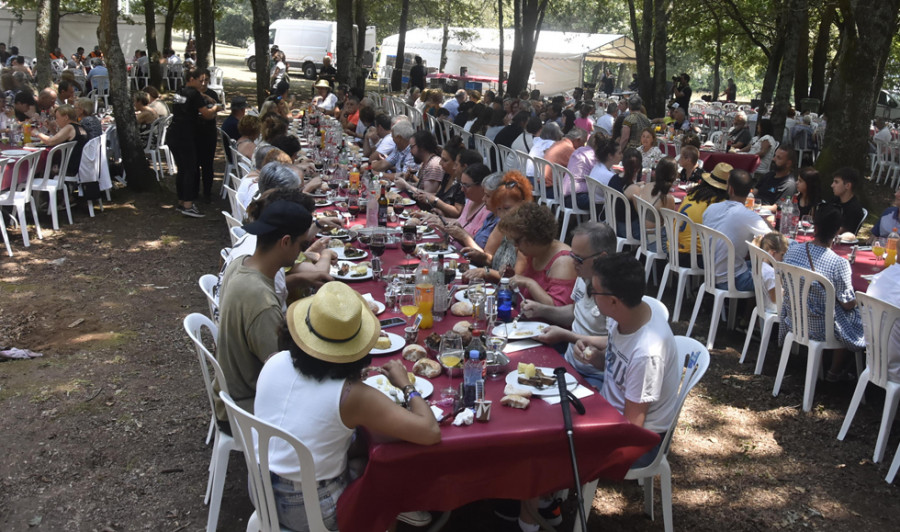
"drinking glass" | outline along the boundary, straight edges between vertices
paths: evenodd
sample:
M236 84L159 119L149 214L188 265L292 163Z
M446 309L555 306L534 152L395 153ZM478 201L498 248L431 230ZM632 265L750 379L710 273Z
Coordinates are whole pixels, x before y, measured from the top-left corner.
M395 214L399 217L403 212L405 208L405 206L403 203L403 198L399 198L394 201L394 202L393 206Z
M813 217L810 215L805 215L801 217L800 225L801 223L801 230L805 233L811 233L813 230Z
M880 258L883 262L885 251L884 244L880 239L876 239L873 243L872 247L872 251L874 255L876 260L876 265Z
M410 232L405 227L401 237L401 248L406 255L408 262L412 262L414 258L413 254L415 251L418 241L417 232L414 226Z
M403 291L398 297L401 313L407 317L407 326L411 324L411 318L417 314L419 310L419 305L413 286L413 290L408 290L405 286Z
M463 360L463 348L461 336L457 332L449 331L442 338L439 351L439 357L442 364L447 370L449 379L447 387L441 390L442 398L452 400L458 396L458 392L453 385L453 370L449 369L459 367Z
M370 238L369 247L373 254L377 257L381 257L385 251L387 235L383 229L379 228L372 233Z

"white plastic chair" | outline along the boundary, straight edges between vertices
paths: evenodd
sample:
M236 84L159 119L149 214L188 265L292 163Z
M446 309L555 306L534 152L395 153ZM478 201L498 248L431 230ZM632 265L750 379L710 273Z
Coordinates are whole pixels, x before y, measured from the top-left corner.
M221 128L217 128L222 142L225 164L225 168L223 172L223 183L227 185L227 177L236 167L236 159L234 154L237 150L235 141L225 132ZM223 187L221 194L222 198L226 198L226 192Z
M879 463L883 458L890 432L900 399L900 382L892 381L889 372L890 351L894 327L900 327L900 308L869 295L856 291L856 297L863 324L866 347L866 367L860 376L848 410L837 439L843 441L849 429L869 382L884 389L886 394L881 423L872 462ZM899 449L891 468L894 470L900 456ZM892 474L887 482L893 482Z
M158 143L158 148L161 154L160 159L164 155L166 163L167 173L174 176L177 172L177 168L171 151L167 143L167 133L168 129L174 117L170 114L162 118L163 122L160 129L160 135Z
M224 79L224 72L222 68L215 66L209 67L210 75L210 79L207 87L215 92L219 98L219 102L225 102L225 97L223 81Z
M90 78L92 89L87 97L91 98L94 103L94 113L98 113L100 100L102 100L104 109L109 108L109 80L108 76L97 75Z
M811 411L816 382L816 378L821 372L822 350L843 348L844 344L835 337L833 324L835 307L835 289L830 280L820 274L804 268L779 262L775 264L776 282L781 283L785 291L783 303L789 305L788 314L791 318L791 328L787 330L772 396L778 396L793 343L797 343L809 347L803 403L803 411ZM810 289L817 283L824 292L825 309L824 316L825 340L815 340L810 338L810 317L807 307Z
M586 217L590 217L590 210L578 207L575 192L575 176L567 167L557 164L551 162L551 167L553 179L553 187L555 191L555 197L560 198L557 215L562 214L562 221L560 235L560 241L564 241L567 233L570 220L572 216L576 216L579 222L583 221ZM571 193L567 197L563 193L565 180L569 182L569 189ZM566 207L566 199L570 204Z
M755 369L755 374L761 374L768 348L769 340L774 324L780 323L780 313L782 302L782 288L780 283L775 283L776 300L774 313L766 310L769 299L769 295L764 285L762 274L762 266L764 261L768 260L772 263L776 262L769 254L752 243L748 242L751 264L751 273L754 285L754 292L756 304L751 314L746 336L739 363L744 363L756 325L761 321L761 333L758 357Z
M625 245L636 247L640 245L640 240L633 235L631 219L633 215L631 203L624 194L607 185L600 183L593 183L601 189L604 195L605 220L617 233L617 252L621 252ZM617 202L621 202L624 206L625 212L625 220L622 220L625 228L625 236L619 236L617 229L618 220L615 207Z
M215 436L209 470L208 483L204 503L209 505L207 532L215 532L217 526L229 455L231 451L241 452L240 438L231 436L219 430L216 422L214 396L215 398L214 381L218 384L223 393L227 396L227 385L221 367L203 343L201 335L201 328L208 328L213 340L217 338L218 328L208 317L198 313L193 313L184 318L184 328L194 344L200 364L205 387L212 412L211 423ZM232 424L232 433L236 434L235 426ZM210 365L213 369L213 375L209 370Z
M231 214L235 219L242 220L244 219L246 213L243 207L237 198L237 191L230 187L222 185L227 195L231 209Z
M552 212L556 213L560 204L559 199L559 194L552 188L552 177L551 178L551 189L554 195L552 199L549 196L550 192L547 188L545 177L549 172L552 175L552 163L540 157L531 156L530 158L533 163L534 170L533 183L534 187L540 190L540 198L539 203L543 204L550 208Z
M702 251L704 280L698 292L688 329L686 335L690 336L701 306L705 292L714 296L714 303L707 343L707 349L713 348L721 313L726 299L744 299L754 297L754 292L737 290L735 286L735 278L734 274L736 261L734 245L726 235L702 224L696 224ZM727 253L727 289L720 289L716 287L716 251L718 246L725 246ZM734 328L737 306L733 305L729 308L728 325L729 330Z
M246 232L242 227L242 222L234 217L226 211L221 211L225 218L232 244L232 246L236 246L237 242Z
M636 258L645 257L645 283L648 282L651 269L655 270L656 260L665 260L669 257L663 242L663 228L661 222L661 217L654 206L642 198L635 196L635 202L638 213L640 236L640 243L636 252ZM651 217L656 228L648 228L647 223Z
M165 118L158 118L151 123L147 134L147 138L143 153L150 158L150 165L153 170L156 177L157 181L161 181L163 172L162 167L162 161L160 147L159 143L165 128Z
M652 463L642 468L631 469L625 474L625 479L642 481L644 490L644 512L654 519L654 480L657 475L660 479L661 503L663 513L664 531L673 532L671 468L667 458L671 443L686 397L707 371L710 361L710 352L694 339L684 336L674 336L678 352L684 363L684 372L678 392L675 414L662 442L658 454ZM589 514L598 482L597 479L583 486L585 512ZM576 521L574 531L580 532L580 524Z
M183 84L184 67L183 63L169 63L167 69L167 75L166 80L169 91L177 91Z
M47 155L44 173L42 177L35 180L32 186L32 193L45 192L49 195L48 210L52 219L53 230L59 230L57 206L57 193L62 191L64 202L69 225L73 224L70 201L64 175L73 149L77 142L71 141L53 147ZM52 170L53 164L49 163L57 157L59 170L54 177Z
M0 206L8 206L15 207L25 248L30 246L27 227L25 206L30 204L32 214L37 235L39 239L43 239L42 233L39 222L37 209L32 197L32 187L41 152L36 151L15 160L11 173L10 189L0 192ZM7 251L11 251L7 240Z
M6 228L6 222L2 210L0 210L0 236L1 234L6 248L8 256L12 257L13 253L11 247L8 234ZM0 176L2 176L9 160L7 159L0 158Z
M699 262L697 250L698 233L694 223L688 216L673 210L663 208L658 211L662 219L662 226L667 236L668 248L667 263L663 271L656 299L662 299L670 273L678 277L675 306L671 321L676 323L679 319L684 295L687 286L687 282L690 277L703 277L703 269ZM690 266L685 267L680 264L680 257L678 251L678 243L681 232L687 232L690 236Z
M511 170L518 170L524 175L525 171L524 167L519 167L519 159L515 153L515 150L502 145L496 145L499 152L499 159L501 166L500 171L504 173Z
M209 317L214 323L218 324L218 301L216 291L216 287L218 283L218 278L216 275L208 274L204 274L199 280L199 285L201 290L207 299L209 310ZM209 443L209 435L206 442Z
M273 439L282 440L291 446L296 454L300 463L301 489L304 501L318 501L318 488L315 462L311 453L297 438L275 426L260 419L237 406L225 391L219 394L225 405L233 429L245 443L244 455L248 470L253 498L256 502L256 510L248 520L247 531L281 531L271 480L269 464L269 448ZM306 503L304 507L310 532L328 532L322 517L321 505Z

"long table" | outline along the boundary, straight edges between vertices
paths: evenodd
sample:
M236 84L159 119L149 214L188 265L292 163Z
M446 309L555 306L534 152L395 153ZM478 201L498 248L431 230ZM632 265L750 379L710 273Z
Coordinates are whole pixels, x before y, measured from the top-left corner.
M719 162L724 162L730 164L733 168L746 170L752 175L761 162L758 155L746 153L723 152L710 150L701 149L699 153L699 158L702 163L705 171L711 172ZM673 158L677 157L676 148L674 143L666 143L666 155Z
M338 521L341 531L384 531L398 513L415 510L448 511L477 500L493 498L528 499L555 490L572 486L573 477L560 407L534 397L525 411L499 405L505 385L504 378L488 379L485 386L485 397L494 402L490 422L458 427L442 423L442 442L432 447L392 441L370 434L368 438L369 461L363 475L349 485L338 501ZM598 392L583 399L586 415L573 415L574 437L581 479L585 482L598 478L621 480L635 460L659 442L659 436L627 422ZM542 346L510 354L512 372L520 361L548 367L564 366L583 385L588 385L555 350ZM385 283L369 280L350 284L361 293L371 293L376 300L384 301ZM449 313L444 320L435 322L433 329L420 332L419 343L431 332L443 333L463 318L453 317ZM400 249L388 249L382 258L384 270L406 262ZM433 399L439 399L441 389L449 384L448 376L443 374L431 380L434 387ZM373 365L380 365L392 358L400 359L411 370L412 364L396 354L373 358ZM402 316L388 308L379 318ZM454 377L454 385L459 385L462 377ZM400 327L391 330L403 335Z

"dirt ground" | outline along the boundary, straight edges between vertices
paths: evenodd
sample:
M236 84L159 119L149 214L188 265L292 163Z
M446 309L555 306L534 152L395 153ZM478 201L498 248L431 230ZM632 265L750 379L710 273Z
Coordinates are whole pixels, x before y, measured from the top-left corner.
M43 353L44 357L0 363L0 441L6 458L0 464L0 530L153 531L203 531L208 511L203 504L211 448L204 445L209 419L209 409L193 349L181 326L185 314L208 311L196 281L201 275L217 271L219 250L228 244L225 224L217 212L228 207L221 199L205 207L206 219L189 219L173 210L172 178L167 176L162 193L135 195L124 189L114 191L112 204L90 219L83 204L75 209L75 224L54 232L43 217L44 237L25 249L17 230L9 229L15 257L0 256L0 346L25 348ZM771 395L778 355L770 346L763 375L753 375L756 341L746 364L737 364L744 333L720 330L720 335L709 371L687 401L669 454L673 475L673 510L676 530L865 530L886 530L900 507L897 488L883 481L900 439L895 429L882 464L871 461L885 393L871 388L844 443L836 440L854 385L819 383L812 413L801 411L805 357L792 357L779 398ZM602 483L595 496L588 528L635 531L663 529L657 489L656 522L642 515L643 491L633 482ZM244 460L232 452L218 529L243 531L252 508L247 497ZM518 529L492 516L491 505L483 501L455 511L444 531L512 531ZM888 190L870 187L876 214L887 204ZM684 334L692 302L688 301L674 332ZM569 529L576 515L570 498L562 530ZM696 336L702 340L710 309L701 315Z

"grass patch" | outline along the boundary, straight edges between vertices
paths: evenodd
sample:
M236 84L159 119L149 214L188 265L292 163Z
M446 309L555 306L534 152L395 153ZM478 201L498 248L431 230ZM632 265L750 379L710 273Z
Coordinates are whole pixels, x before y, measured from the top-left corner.
M71 340L72 343L90 343L92 349L113 348L118 348L133 342L137 337L137 332L128 330L118 332L112 331L105 333L90 333L81 335Z

